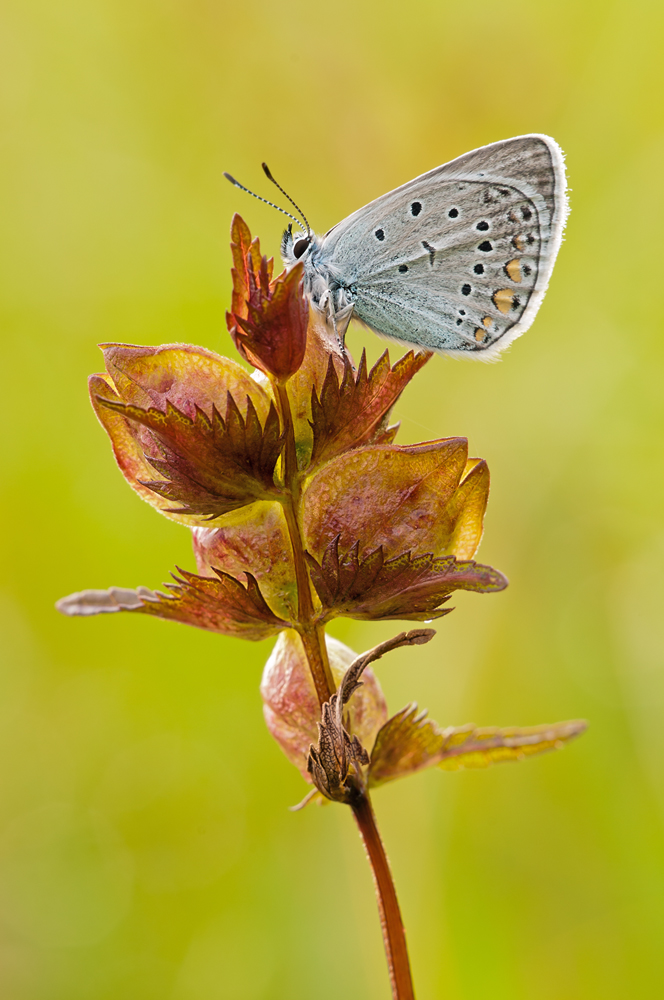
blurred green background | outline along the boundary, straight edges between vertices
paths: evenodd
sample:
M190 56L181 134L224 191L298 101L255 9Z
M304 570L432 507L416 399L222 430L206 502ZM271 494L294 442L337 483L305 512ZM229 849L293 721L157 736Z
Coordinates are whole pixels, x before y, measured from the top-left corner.
M403 442L461 433L490 464L493 486L480 558L507 573L512 586L493 598L461 595L432 645L382 660L378 671L393 711L414 698L442 724L529 724L586 716L591 731L560 754L478 773L427 773L379 791L374 800L399 887L420 1000L593 1000L664 994L664 810L663 335L661 288L664 8L656 0L413 2L240 4L206 0L4 0L0 26L2 369L2 657L0 702L0 994L4 1000L380 1000L390 995L371 880L350 816L338 806L289 814L304 785L263 728L258 684L269 649L157 621L116 616L86 621L61 618L52 608L57 597L85 587L159 585L175 563L194 568L186 530L158 516L126 487L86 398L85 377L101 365L96 342L162 343L183 340L231 353L223 316L230 299L229 222L239 209L270 253L277 252L281 218L224 182L223 169L269 195L259 164L265 158L320 232L388 189L475 146L528 131L551 133L567 153L573 212L549 293L533 329L495 366L433 359L398 406ZM396 630L394 626L341 622L331 631L359 651ZM376 358L385 345L371 335L351 331L349 345Z

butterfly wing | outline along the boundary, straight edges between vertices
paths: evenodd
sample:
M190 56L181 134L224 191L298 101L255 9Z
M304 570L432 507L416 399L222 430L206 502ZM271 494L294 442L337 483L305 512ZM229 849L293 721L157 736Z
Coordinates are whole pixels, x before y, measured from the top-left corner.
M439 352L491 359L530 326L544 295L559 248L567 212L565 172L562 153L555 141L544 135L528 135L498 142L472 151L417 178L368 204L331 229L322 240L321 252L330 273L346 288L357 318L382 335Z

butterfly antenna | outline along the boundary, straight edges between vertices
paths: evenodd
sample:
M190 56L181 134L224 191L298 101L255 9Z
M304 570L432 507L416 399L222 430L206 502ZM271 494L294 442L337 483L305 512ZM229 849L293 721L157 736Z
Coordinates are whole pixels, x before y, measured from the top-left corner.
M296 209L304 221L306 226L308 236L311 236L311 228L306 217L301 209L275 179L271 173L266 163L262 162L262 169L267 177L280 191Z
M279 211L294 221L300 226L302 225L301 221L290 213L281 208L281 207L257 194L240 183L228 173L224 171L223 175L228 181L238 188Z

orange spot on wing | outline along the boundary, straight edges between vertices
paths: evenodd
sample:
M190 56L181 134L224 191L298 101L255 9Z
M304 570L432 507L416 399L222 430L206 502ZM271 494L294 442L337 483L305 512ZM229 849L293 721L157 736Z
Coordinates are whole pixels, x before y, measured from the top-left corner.
M485 316L482 321L483 324L485 328L489 329L491 326L493 322L493 320L491 316Z
M501 313L506 314L508 313L513 303L513 292L508 289L501 289L496 291L492 297L494 303Z
M476 341L480 342L484 340L485 335L485 331L481 328L477 328L475 331L475 337Z
M518 235L513 238L512 242L515 248L520 251L523 251L525 246L523 236Z
M521 280L521 267L519 259L514 258L505 265L505 271L512 281L518 284Z

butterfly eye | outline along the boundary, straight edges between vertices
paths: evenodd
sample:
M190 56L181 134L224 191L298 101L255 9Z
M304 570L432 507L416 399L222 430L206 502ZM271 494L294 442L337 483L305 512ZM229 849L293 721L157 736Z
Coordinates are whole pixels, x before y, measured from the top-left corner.
M296 259L299 259L305 252L308 248L310 243L310 238L303 238L297 240L293 247L293 253Z

